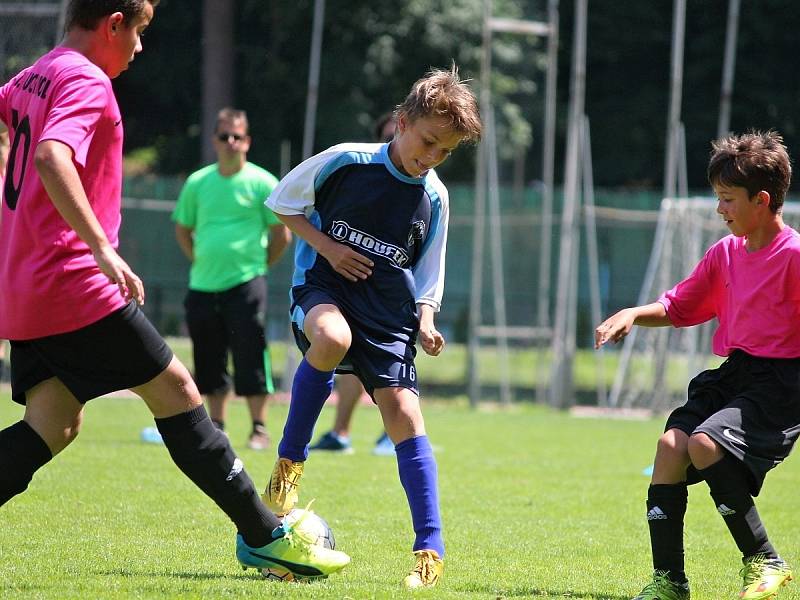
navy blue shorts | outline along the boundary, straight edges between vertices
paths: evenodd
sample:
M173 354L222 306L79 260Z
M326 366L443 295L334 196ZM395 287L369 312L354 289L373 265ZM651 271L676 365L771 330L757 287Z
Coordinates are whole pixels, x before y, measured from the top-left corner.
M800 433L800 359L775 359L754 357L736 349L720 367L699 373L689 384L687 403L673 411L666 422L665 431L675 427L687 434L704 433L747 467L751 477L751 495L758 495L767 472L787 458ZM693 483L699 480L696 472L691 466L687 481Z
M374 390L389 387L400 387L408 389L419 395L415 363L416 349L415 345L416 337L405 332L382 331L374 327L367 327L353 315L349 315L340 302L323 290L309 286L299 286L292 289L293 304L291 309L292 327L298 347L304 355L311 345L303 331L304 317L315 306L322 304L331 304L337 306L349 325L352 336L352 343L345 357L336 370L337 373L354 374L360 379L368 393L374 398Z
M26 404L25 393L36 385L56 376L81 403L118 390L129 389L149 382L166 369L174 354L134 301L125 306L96 322L76 331L24 341L11 340L11 373L12 399L19 404Z
M274 392L271 369L265 332L265 321L267 302L266 277L260 276L222 292L205 292L189 290L185 300L186 320L193 347L195 381L201 394L219 394L227 392L231 386L231 377L228 370L229 352L233 362L233 385L235 393L240 396L257 395Z

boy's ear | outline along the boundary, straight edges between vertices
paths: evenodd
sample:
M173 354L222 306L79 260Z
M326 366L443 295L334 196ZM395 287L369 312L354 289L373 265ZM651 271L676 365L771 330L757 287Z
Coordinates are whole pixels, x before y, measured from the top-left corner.
M756 204L763 204L769 206L771 198L769 193L764 190L760 190L756 195Z
M108 16L105 23L107 30L110 35L115 35L122 27L124 20L124 15L120 12L115 12Z

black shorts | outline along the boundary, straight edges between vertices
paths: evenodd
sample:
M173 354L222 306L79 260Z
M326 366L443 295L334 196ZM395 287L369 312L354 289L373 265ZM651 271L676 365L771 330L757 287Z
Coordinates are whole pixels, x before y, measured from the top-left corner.
M149 382L166 369L174 354L134 301L125 306L96 322L76 331L24 341L11 340L11 373L12 399L19 404L26 404L25 393L38 384L56 376L81 403L118 390L129 389Z
M419 396L416 370L414 359L416 355L415 338L395 332L382 332L362 327L357 320L351 318L337 301L323 290L303 285L303 289L293 288L292 327L297 346L304 355L311 345L303 331L304 316L315 306L322 304L331 304L337 306L349 325L352 336L351 346L335 372L345 374L355 374L362 382L368 394L374 398L374 390L389 387L400 387L408 389Z
M240 396L248 396L274 392L271 369L265 332L265 320L267 300L266 278L260 276L223 292L205 292L189 290L185 300L186 320L193 347L195 381L201 394L215 394L227 392L231 386L231 378L228 368L229 351L232 357L234 374L233 381L235 393Z
M676 427L688 435L704 432L729 453L744 463L751 474L751 494L758 495L767 472L787 458L800 432L800 359L775 359L754 357L736 349L719 368L702 372L689 383L687 403L673 411L667 421L665 431ZM689 483L697 481L696 472L689 473Z

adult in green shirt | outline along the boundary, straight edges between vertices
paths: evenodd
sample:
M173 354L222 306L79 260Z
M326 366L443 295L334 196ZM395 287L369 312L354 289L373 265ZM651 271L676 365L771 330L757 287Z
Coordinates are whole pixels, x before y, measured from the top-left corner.
M219 429L224 430L228 404L234 393L246 398L253 425L248 444L250 449L263 450L269 446L270 441L265 427L268 395L274 392L265 329L267 289L265 276L269 266L278 260L291 240L291 233L263 203L277 183L277 179L269 172L247 161L246 156L251 143L246 112L225 107L218 113L213 142L218 161L199 170L189 176L181 192L172 217L176 224L176 238L181 249L191 262L189 289L185 302L186 320L193 347L195 378L199 390L208 400L210 416ZM233 362L233 379L228 370L229 352Z

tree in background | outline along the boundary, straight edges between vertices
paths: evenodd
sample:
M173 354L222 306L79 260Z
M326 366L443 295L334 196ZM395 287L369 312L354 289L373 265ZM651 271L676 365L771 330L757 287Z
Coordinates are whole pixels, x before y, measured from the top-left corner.
M443 66L455 58L465 76L479 77L481 0L397 0L391 3L354 0L348 3L327 1L316 135L316 149L359 136L370 140L369 124L428 66ZM597 185L661 189L669 90L672 2L593 2L589 8L586 111L591 121L595 180ZM115 86L126 120L126 151L151 147L152 169L163 174L187 173L200 165L201 93L201 14L185 10L180 0L161 0L158 25L145 40L148 50ZM234 9L235 102L251 113L253 133L259 140L254 160L277 171L281 139L291 140L293 164L299 162L306 94L313 0L238 0ZM757 3L742 3L731 125L734 130L775 128L783 132L789 149L800 147L797 103L800 81L792 77L800 13L790 0L763 0ZM686 128L690 187L705 190L704 166L711 138L715 138L728 0L710 0L688 4L682 113ZM493 90L496 94L503 180L509 178L511 159L527 146L527 180L540 177L541 114L543 102L543 41L498 35L495 42ZM557 170L562 166L572 38L573 1L560 2L559 115ZM494 0L495 15L544 20L546 1ZM447 162L442 172L449 181L472 181L473 156L469 150Z
M393 3L349 2L344 12L329 2L326 10L315 149L320 149L356 136L370 139L371 122L408 89L409 84L430 66L446 67L454 59L465 76L477 78L479 74L482 0L403 0ZM253 135L259 139L252 159L278 170L280 140L291 140L293 164L300 160L313 6L312 0L289 3L278 0L242 0L235 5L233 101L249 112ZM200 31L202 15L180 10L176 0L162 0L159 29L146 39L152 58L132 69L126 82L119 84L120 101L128 117L126 123L128 149L153 145L156 157L153 167L159 173L186 172L200 165L201 95L202 86L201 41L192 31ZM528 147L532 139L530 123L539 102L536 80L544 80L538 69L541 42L499 35L495 42L493 86L498 106L499 136L514 143L500 144L509 158L513 147ZM448 163L448 177L471 181L474 158L467 152ZM519 18L542 18L526 13L524 0L496 0L496 13Z

